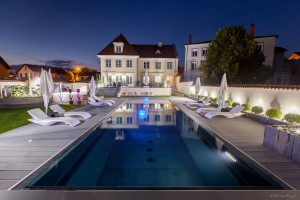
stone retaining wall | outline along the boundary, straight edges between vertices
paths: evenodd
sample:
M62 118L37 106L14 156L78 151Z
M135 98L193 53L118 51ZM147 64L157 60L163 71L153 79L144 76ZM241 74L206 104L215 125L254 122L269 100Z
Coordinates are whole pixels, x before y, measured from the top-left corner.
M21 105L25 104L23 105L38 104L43 104L43 98L41 97L9 97L5 98L1 98L0 100L0 104L13 105Z

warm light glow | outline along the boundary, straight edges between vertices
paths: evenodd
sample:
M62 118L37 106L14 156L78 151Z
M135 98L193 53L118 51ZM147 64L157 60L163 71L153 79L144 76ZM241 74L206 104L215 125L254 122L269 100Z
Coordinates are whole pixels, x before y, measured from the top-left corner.
M298 108L295 106L293 106L289 108L287 112L288 113L299 114L300 113Z
M259 99L257 103L258 106L263 107L263 100L261 99Z
M228 157L234 162L238 162L237 161L230 153L226 151L227 152L225 152Z
M76 65L75 67L75 71L78 72L82 71L81 70L81 66L80 65Z
M204 91L203 94L204 96L208 96L208 92L206 91Z
M239 97L237 97L235 101L239 103L241 103L241 98Z

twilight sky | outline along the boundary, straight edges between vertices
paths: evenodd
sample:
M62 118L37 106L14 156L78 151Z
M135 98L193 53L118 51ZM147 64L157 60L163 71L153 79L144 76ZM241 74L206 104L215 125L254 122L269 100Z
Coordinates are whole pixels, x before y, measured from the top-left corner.
M0 0L0 54L10 65L27 63L32 64L49 64L57 66L73 66L77 64L100 70L99 61L96 54L122 32L131 44L155 44L160 40L165 44L175 43L179 54L180 64L184 64L184 46L187 42L189 33L193 35L193 42L199 42L213 39L215 32L224 27L234 25L244 25L248 31L251 22L255 23L255 36L270 35L278 34L277 45L291 50L285 54L289 55L292 51L300 51L300 1L296 0L195 0L77 0Z

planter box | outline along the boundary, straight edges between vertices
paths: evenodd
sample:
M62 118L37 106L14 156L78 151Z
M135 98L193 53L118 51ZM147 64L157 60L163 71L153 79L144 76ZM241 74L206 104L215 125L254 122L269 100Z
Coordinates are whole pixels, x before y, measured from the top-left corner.
M261 123L267 125L290 125L289 123L274 119L266 117L266 116L256 114L247 112L246 111L244 116L253 120Z
M296 128L293 126L265 126L264 137L263 145L280 154L297 162L300 163L300 135L293 134L287 132L281 128L277 128L279 127Z

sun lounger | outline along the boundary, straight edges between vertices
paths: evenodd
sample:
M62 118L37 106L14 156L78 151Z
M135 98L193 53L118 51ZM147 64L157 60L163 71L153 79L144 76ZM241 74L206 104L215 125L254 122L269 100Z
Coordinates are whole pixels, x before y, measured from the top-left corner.
M223 116L227 118L235 118L240 116L244 114L244 113L240 112L244 109L244 106L236 105L238 106L236 106L228 112L211 111L205 114L204 116L209 119L213 118L211 117L219 116Z
M204 107L210 105L210 102L211 98L209 98L207 99L201 103L188 103L187 102L186 107L190 108L195 107Z
M66 111L58 105L50 105L50 108L55 112L57 112L64 115L66 117L75 116L79 116L84 118L85 119L91 118L92 117L90 113L86 112L76 111Z
M106 105L111 106L114 104L110 102L100 101L97 102L94 98L90 97L88 97L88 102L90 105L97 106L101 106Z
M226 101L222 107L220 104L220 106L216 108L214 107L204 108L200 108L195 111L198 113L198 114L212 111L221 111L222 108L226 108L228 105L228 104Z
M95 96L92 98L94 98L96 102L110 102L110 103L114 104L117 103L113 100L102 100L99 98Z
M204 97L200 97L202 98L198 99L198 101L187 101L182 104L184 105L192 103L203 103L203 100L206 98Z
M64 123L68 124L73 127L81 123L78 119L70 117L50 117L40 109L39 108L35 108L37 109L33 109L28 111L27 112L34 118L30 119L27 120L37 124L45 126L49 126L54 124L57 123Z

